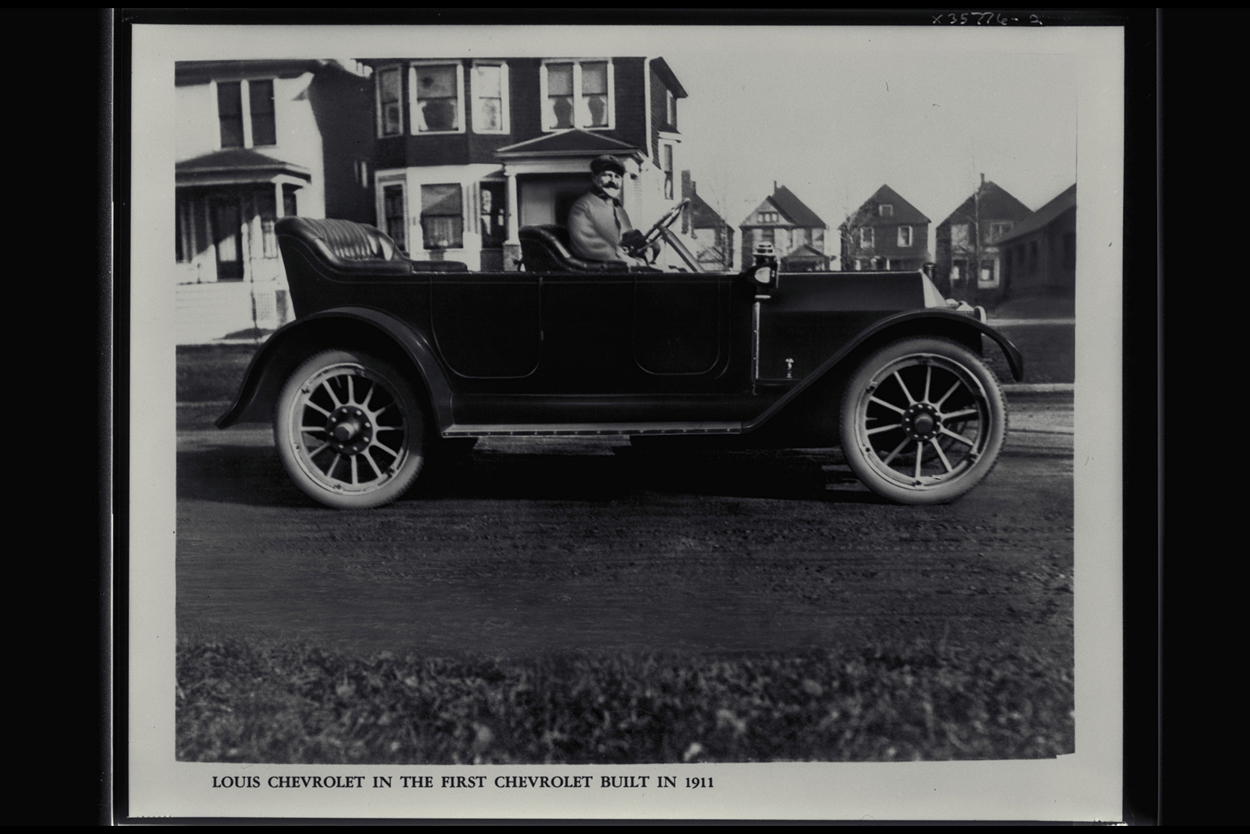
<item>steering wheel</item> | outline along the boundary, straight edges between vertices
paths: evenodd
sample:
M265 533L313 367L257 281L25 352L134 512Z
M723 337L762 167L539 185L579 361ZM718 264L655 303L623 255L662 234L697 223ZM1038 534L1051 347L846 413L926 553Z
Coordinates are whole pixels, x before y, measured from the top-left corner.
M684 199L672 206L668 212L658 220L644 236L643 242L630 251L631 255L645 254L646 250L659 239L665 230L675 223L685 206L690 203L690 199Z

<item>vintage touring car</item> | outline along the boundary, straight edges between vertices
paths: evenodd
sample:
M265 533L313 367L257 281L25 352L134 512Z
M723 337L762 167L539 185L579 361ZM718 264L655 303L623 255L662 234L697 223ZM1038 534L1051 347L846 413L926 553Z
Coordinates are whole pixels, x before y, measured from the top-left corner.
M278 452L289 476L308 496L335 508L367 508L394 501L421 477L428 461L482 437L591 435L624 437L641 447L694 438L717 438L725 445L780 448L841 447L850 467L866 487L891 500L909 504L945 503L966 493L989 474L1005 441L1007 408L997 380L982 359L982 343L997 342L1017 380L1023 373L1021 353L977 312L945 300L923 272L779 273L776 257L763 250L742 273L705 272L670 228L683 206L678 204L645 235L646 244L664 240L686 263L685 271L580 259L571 253L563 226L522 227L520 270L476 273L457 262L409 260L379 229L353 222L289 217L278 222L277 232L297 319L272 334L253 359L235 402L216 425L272 420Z

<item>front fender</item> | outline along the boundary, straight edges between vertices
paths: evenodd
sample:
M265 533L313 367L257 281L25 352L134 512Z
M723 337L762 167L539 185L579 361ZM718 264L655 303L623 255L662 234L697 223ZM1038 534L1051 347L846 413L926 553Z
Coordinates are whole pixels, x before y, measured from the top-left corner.
M362 307L343 307L323 311L299 318L274 332L252 359L233 404L215 423L223 429L240 422L269 422L282 385L299 363L318 351L333 348L359 348L409 366L421 383L440 431L452 423L451 389L443 369L425 336L400 319L372 308Z
M818 384L869 343L921 335L945 337L964 342L979 342L981 336L989 336L1003 350L1014 379L1019 382L1024 376L1023 354L1004 335L988 325L968 315L947 310L930 309L908 311L885 317L862 331L756 418L744 423L744 431L751 431L763 425L805 392Z

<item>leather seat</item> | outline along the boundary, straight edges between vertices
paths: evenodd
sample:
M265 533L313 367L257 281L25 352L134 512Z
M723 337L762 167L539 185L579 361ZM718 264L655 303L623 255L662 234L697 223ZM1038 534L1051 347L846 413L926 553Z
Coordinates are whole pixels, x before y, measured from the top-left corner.
M464 263L453 261L412 261L406 258L391 238L373 226L345 220L296 217L284 217L277 222L275 229L281 246L285 249L291 239L298 241L320 261L333 270L347 273L377 275L403 275L415 272L459 272L468 270Z
M622 261L614 260L604 261L584 259L572 253L567 227L550 224L520 227L518 234L522 255L522 263L528 271L575 272L631 271L629 265Z

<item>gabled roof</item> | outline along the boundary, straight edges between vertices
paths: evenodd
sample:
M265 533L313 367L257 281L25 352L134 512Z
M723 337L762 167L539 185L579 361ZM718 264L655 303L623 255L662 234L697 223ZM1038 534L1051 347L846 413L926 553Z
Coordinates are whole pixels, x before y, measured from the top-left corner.
M997 245L1034 233L1068 211L1076 209L1076 193L1077 185L1075 183L1013 228L1010 233L996 241Z
M678 80L667 63L663 58L655 58L651 60L651 65L664 83L673 93L676 98L684 98L688 97L687 92Z
M776 187L770 199L777 206L781 213L786 215L796 226L828 228L826 223L809 208L786 187L782 185Z
M1029 216L1031 210L1007 191L991 181L985 181L980 188L980 213L984 221L1002 220L1020 221ZM974 192L941 223L945 224L957 219L972 219L976 214L976 192Z
M250 149L238 148L218 151L175 163L176 180L180 183L193 182L197 179L218 176L226 176L240 182L262 182L277 174L287 174L311 181L311 174L306 167L274 158Z
M827 261L830 257L809 244L804 244L782 257L783 260L813 260L818 259Z
M910 224L927 224L932 221L885 183L857 210L853 218L848 218L844 226L851 225L856 227ZM889 204L893 206L892 216L880 216L876 207L882 204Z
M696 191L691 194L691 227L696 228L719 228L726 225L722 217L701 198Z
M175 86L206 83L211 80L224 81L258 77L294 78L307 72L314 72L323 67L332 64L339 66L336 62L319 59L260 59L248 60L181 61L175 63Z
M607 154L622 154L636 156L642 152L634 146L613 138L574 128L505 146L497 150L496 155L502 158L529 156L577 156Z
M773 194L748 215L748 219L766 205L770 204L794 226L803 227L828 229L827 224L788 189L784 186L775 185ZM740 227L747 228L748 224L744 221Z

